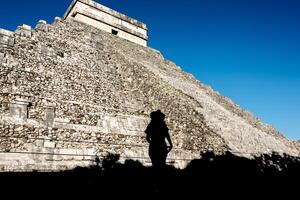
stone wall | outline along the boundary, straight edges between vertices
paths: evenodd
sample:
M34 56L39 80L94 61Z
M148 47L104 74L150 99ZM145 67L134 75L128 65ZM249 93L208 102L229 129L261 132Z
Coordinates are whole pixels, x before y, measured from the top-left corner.
M86 166L94 164L97 157L102 158L109 153L117 154L121 155L121 161L128 159L138 160L147 165L151 165L148 155L148 145L145 139L144 133L135 129L141 128L136 125L128 123L131 127L130 129L122 128L115 129L117 123L109 128L103 129L103 125L95 127L71 124L65 121L60 120L56 120L51 128L43 125L34 120L20 121L16 124L16 118L3 118L0 122L0 171L20 171L41 170L52 171L68 169L78 166ZM192 158L197 158L198 154L195 150L187 150L175 148L169 156L168 161L178 167L184 167ZM110 120L105 123L111 124L115 124ZM126 119L136 121L135 117Z

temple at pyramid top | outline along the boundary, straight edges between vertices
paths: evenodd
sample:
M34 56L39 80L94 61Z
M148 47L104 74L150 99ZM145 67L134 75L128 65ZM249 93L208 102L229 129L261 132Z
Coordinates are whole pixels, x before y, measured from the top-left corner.
M127 16L111 9L91 0L73 0L73 1L67 10L64 16L64 19L72 18L73 19L90 25L110 33L119 36L119 37L141 45L143 46L147 46L147 42L148 38L147 33L147 25Z

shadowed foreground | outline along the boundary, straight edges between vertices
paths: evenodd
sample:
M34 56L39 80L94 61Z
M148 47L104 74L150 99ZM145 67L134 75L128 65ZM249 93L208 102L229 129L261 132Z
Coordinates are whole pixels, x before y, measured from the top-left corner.
M65 194L63 195L90 195L116 197L139 197L139 195L154 196L160 196L179 197L176 195L193 196L211 195L209 197L220 196L237 196L238 192L247 192L247 195L255 195L261 193L260 195L275 196L280 193L284 193L288 190L290 195L298 185L295 181L299 180L300 159L286 155L280 156L276 154L270 155L263 155L250 160L245 158L238 157L229 153L218 157L213 153L209 152L201 155L201 159L192 161L185 169L181 170L168 166L163 168L155 169L149 167L145 167L140 163L136 161L128 160L123 164L118 163L119 155L109 155L103 161L98 160L97 164L88 168L77 168L71 171L67 171L55 173L40 173L36 172L28 173L4 173L0 174L2 192L11 190L18 191L23 195L36 194L37 191L47 195Z

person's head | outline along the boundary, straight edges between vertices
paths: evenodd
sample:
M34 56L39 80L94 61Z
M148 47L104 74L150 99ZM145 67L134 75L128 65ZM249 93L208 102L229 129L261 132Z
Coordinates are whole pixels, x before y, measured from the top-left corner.
M162 110L158 110L153 112L150 114L151 119L154 120L162 120L162 122L165 118L165 114L160 111Z

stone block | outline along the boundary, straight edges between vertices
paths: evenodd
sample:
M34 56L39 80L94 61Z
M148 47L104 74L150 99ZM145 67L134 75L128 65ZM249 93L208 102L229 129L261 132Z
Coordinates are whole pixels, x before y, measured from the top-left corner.
M8 45L9 47L13 47L15 43L15 38L13 37L9 37L8 41Z
M39 31L48 32L48 26L46 21L44 20L39 20L39 21L36 26L35 29Z
M66 118L62 119L63 118L55 118L54 121L54 123L61 124L69 124L70 123L70 119Z
M86 149L84 151L84 156L85 154L84 159L84 160L91 161L95 161L96 157L96 153L95 149L91 148Z
M54 161L62 161L63 159L63 157L59 155L54 155L53 158Z
M127 125L127 119L125 118L120 117L118 120L119 127L121 134L126 134L126 131L127 127L126 129Z
M7 46L8 45L8 41L9 37L5 35L1 35L0 41L1 45L6 45Z
M117 118L112 117L110 121L109 122L110 128L109 126L110 130L111 133L120 134L120 130L119 123Z
M129 118L127 119L128 125L127 123L128 129L128 130L132 131L136 131L138 128L137 123L136 125L136 120L133 118Z
M0 52L0 62L1 64L4 60L5 56L5 54Z
M55 17L54 19L54 23L61 22L62 20L62 18L60 17Z
M45 111L45 125L51 127L53 126L55 117L55 106L54 104L50 104L46 106Z
M144 134L145 133L134 130L127 130L126 134L129 135L135 136L139 136Z
M139 125L140 125L140 131L145 131L147 127L150 122L149 120L142 120Z
M15 34L13 32L3 29L0 28L0 35L14 36L13 35Z
M98 126L100 131L104 133L109 133L110 129L110 125L109 124L110 118L107 116L105 116L98 120L97 126Z
M86 153L85 151L86 154L92 156L90 155L95 155L96 154L96 150L93 148L89 148L91 149L86 149Z
M15 100L11 102L10 107L10 116L14 118L25 120L29 119L28 118L28 106L29 106L31 102L29 100L20 98L16 98Z
M56 143L54 142L49 141L45 141L44 143L44 147L47 148L55 148L56 147Z
M76 154L78 155L74 156L74 159L78 161L80 161L84 160L84 151L82 150L77 150Z
M2 29L0 29L0 48L1 46L4 47L13 47L15 42L14 33L10 31Z
M75 149L60 149L59 154L65 155L69 155L72 156L77 155L77 150Z
M43 148L42 153L44 153L43 157L44 157L46 161L53 161L54 151L54 149L47 148ZM37 155L36 159L38 159L40 156L41 155Z
M77 154L77 150L75 149L60 149L58 153L59 154L60 154L63 160L74 160Z
M30 38L32 35L32 30L31 26L23 24L24 25L18 26L18 27L16 31L15 30L15 34L20 36L22 37L26 37Z
M35 142L35 146L38 147L43 147L44 145L44 141L42 140L36 140Z

